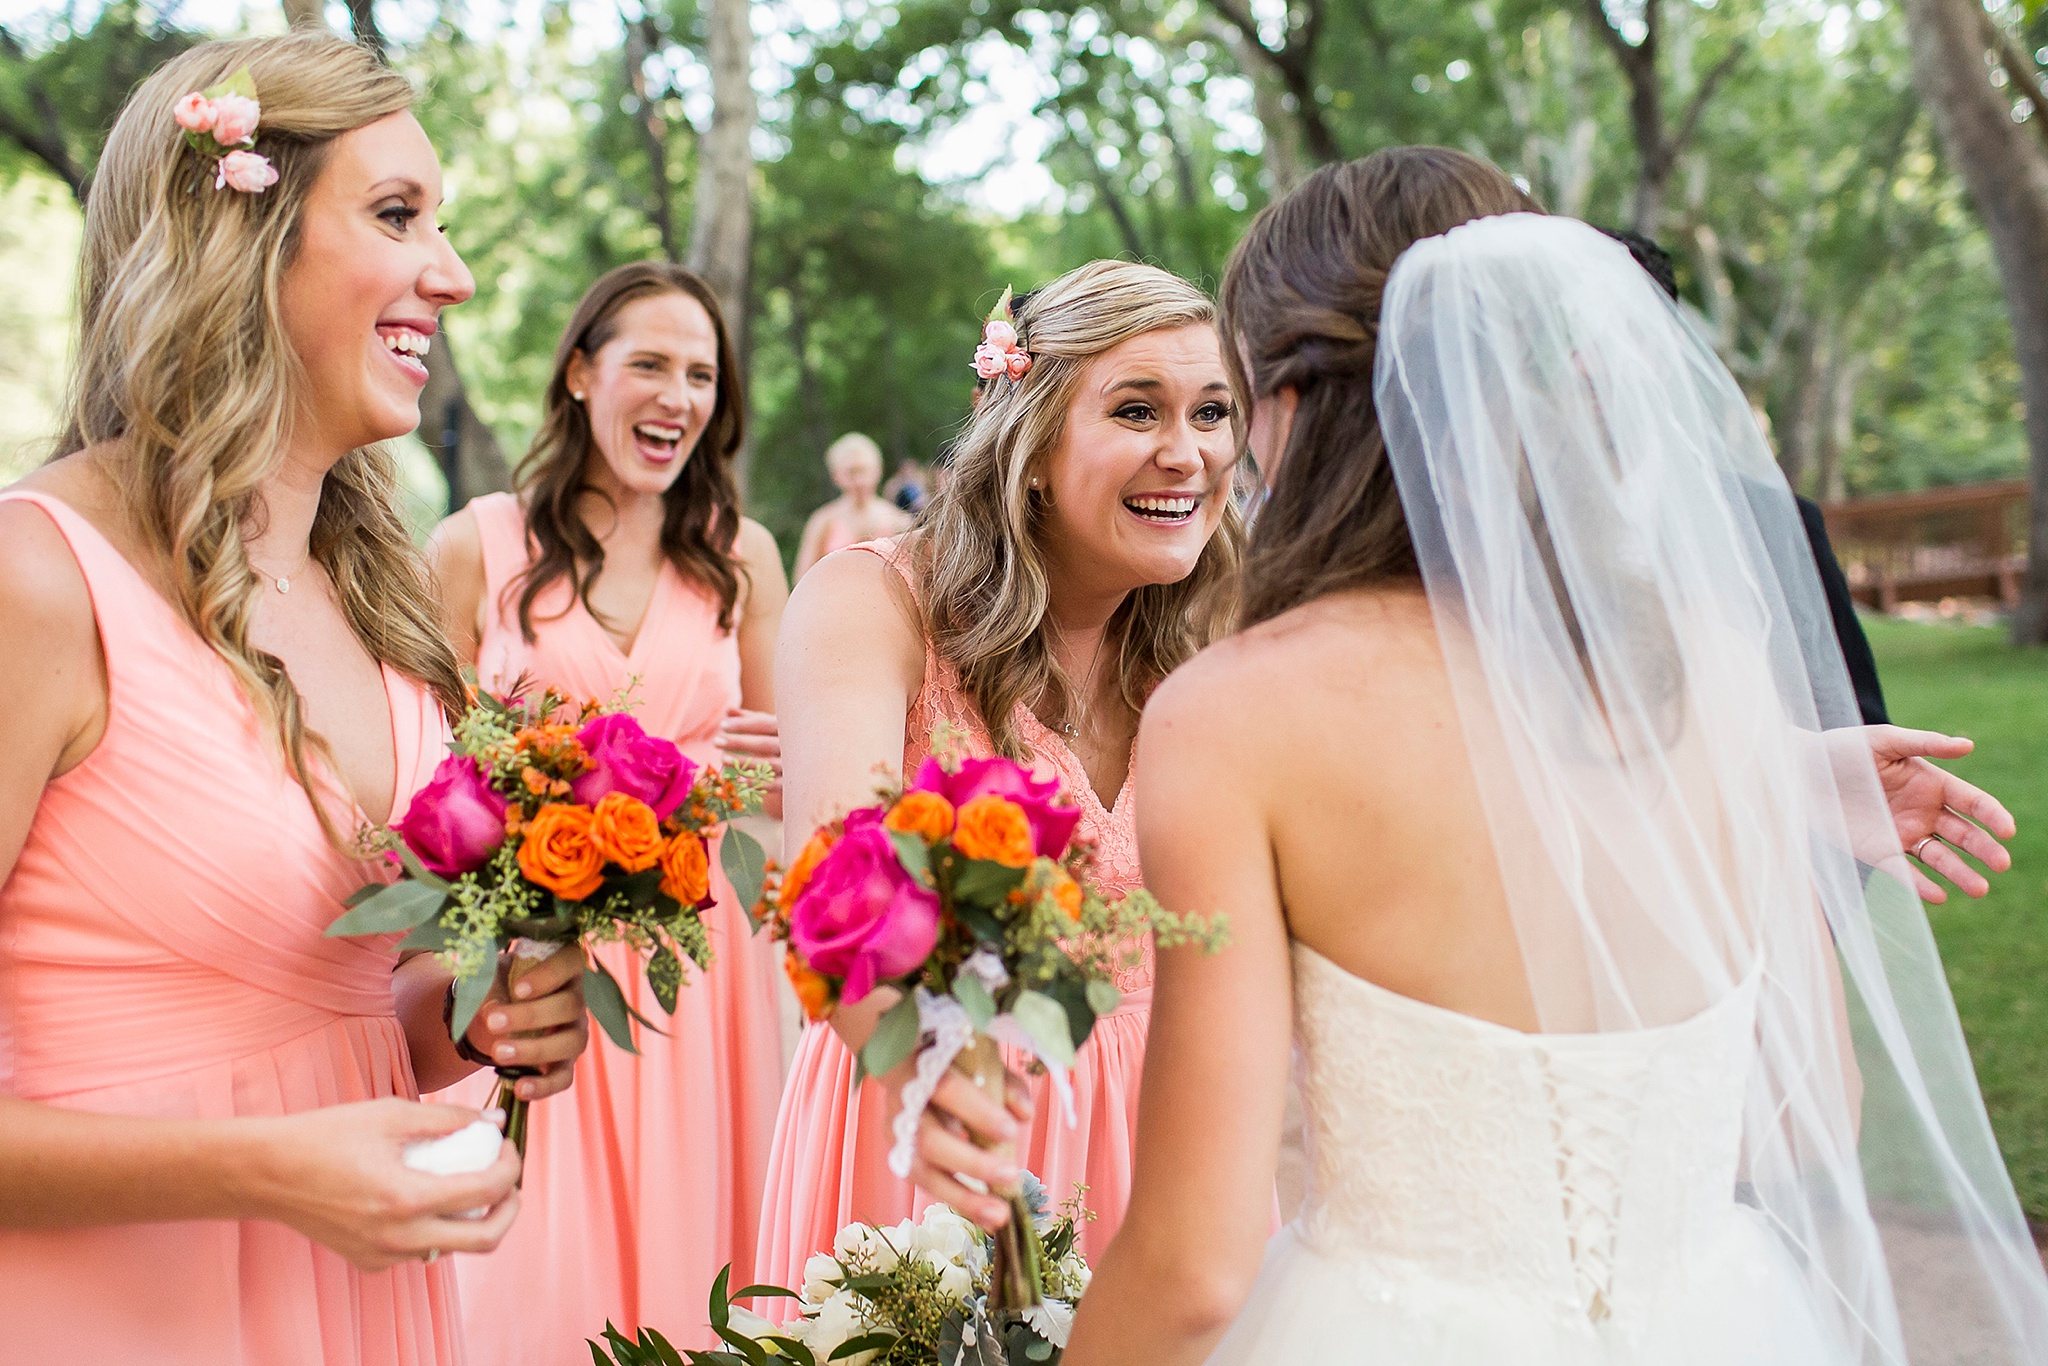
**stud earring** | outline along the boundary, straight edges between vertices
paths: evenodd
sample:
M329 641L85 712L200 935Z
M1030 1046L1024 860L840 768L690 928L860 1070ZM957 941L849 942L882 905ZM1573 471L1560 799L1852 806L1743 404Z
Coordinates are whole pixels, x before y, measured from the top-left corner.
M580 391L574 391L572 395L573 400L580 403L585 401L586 396L584 392Z

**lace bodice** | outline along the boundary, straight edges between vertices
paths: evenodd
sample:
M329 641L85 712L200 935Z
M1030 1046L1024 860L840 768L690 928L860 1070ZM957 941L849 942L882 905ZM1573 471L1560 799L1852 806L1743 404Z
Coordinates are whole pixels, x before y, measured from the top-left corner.
M1298 942L1294 951L1297 1044L1308 1130L1309 1190L1297 1227L1308 1246L1336 1261L1373 1263L1389 1293L1407 1281L1451 1282L1522 1301L1555 1321L1631 1333L1670 1275L1679 1274L1691 1252L1712 1245L1732 1218L1745 1084L1753 1047L1756 975L1700 1015L1671 1027L1600 1034L1526 1034L1415 1001L1358 978Z

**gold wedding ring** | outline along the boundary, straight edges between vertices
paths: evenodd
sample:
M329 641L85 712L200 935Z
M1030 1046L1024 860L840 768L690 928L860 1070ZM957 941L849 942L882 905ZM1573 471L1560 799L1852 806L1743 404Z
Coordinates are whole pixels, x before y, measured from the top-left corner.
M1911 852L1913 857L1924 862L1924 850L1927 844L1939 841L1939 836L1931 834L1925 837L1914 846Z

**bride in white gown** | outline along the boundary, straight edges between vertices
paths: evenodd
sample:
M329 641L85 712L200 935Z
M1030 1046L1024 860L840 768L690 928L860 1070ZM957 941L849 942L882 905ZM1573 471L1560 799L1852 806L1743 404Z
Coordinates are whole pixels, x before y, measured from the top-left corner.
M1256 398L1250 430L1271 486L1247 568L1249 628L1170 678L1147 707L1138 753L1139 831L1147 883L1172 910L1230 914L1230 950L1161 954L1129 1213L1084 1302L1065 1363L1370 1363L1387 1366L1807 1366L2048 1361L2048 1290L1990 1131L1886 793L1901 777L1852 730L1853 701L1794 505L1737 386L1626 251L1581 223L1545 217L1491 165L1442 149L1400 149L1319 173L1257 222L1225 277L1222 317ZM1292 1034L1309 1141L1306 1204L1262 1256ZM1952 811L1914 854L1948 868L1954 845L1991 852L1986 833Z

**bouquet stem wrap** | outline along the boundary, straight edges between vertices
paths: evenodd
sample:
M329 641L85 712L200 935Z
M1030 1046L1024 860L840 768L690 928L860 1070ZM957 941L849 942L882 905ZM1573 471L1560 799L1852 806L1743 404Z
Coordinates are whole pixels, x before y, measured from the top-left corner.
M495 1070L499 1079L492 1104L505 1115L503 1135L513 1143L523 1161L526 1151L530 1102L516 1095L517 1079L535 1074L532 1069L516 1067L500 1067ZM508 998L519 980L566 946L561 943L517 939L513 943L506 971L506 989Z
M1041 1252L1032 1213L1024 1197L1021 1182L1015 1182L1007 1189L992 1189L992 1193L1004 1198L1011 1209L1008 1223L994 1232L988 1301L989 1310L1021 1312L1041 1305ZM997 1041L979 1033L956 1057L952 1065L998 1106L1007 1105L1007 1072Z

